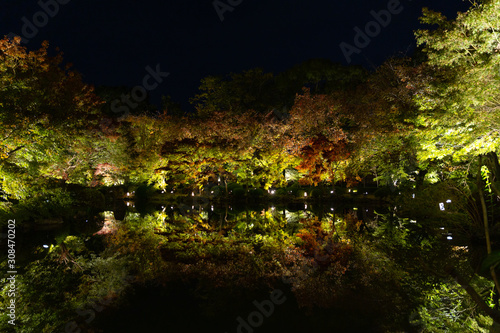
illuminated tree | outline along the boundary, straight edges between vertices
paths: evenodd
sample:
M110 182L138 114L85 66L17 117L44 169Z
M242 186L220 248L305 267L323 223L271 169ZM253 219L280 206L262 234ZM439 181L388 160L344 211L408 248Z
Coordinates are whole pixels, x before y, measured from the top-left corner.
M291 137L288 148L290 152L300 158L301 162L297 169L305 174L304 182L317 184L323 181L329 181L334 182L343 178L343 174L339 167L339 162L345 161L349 155L348 149L349 139L348 133L344 129L349 120L341 109L341 105L331 95L312 95L309 90L305 89L303 95L297 95L295 103L290 112L289 131L288 133Z
M356 126L350 128L350 134L356 144L353 153L350 166L351 172L364 174L373 173L377 180L394 188L414 176L423 179L428 165L423 165L417 160L418 142L415 136L415 124L418 113L418 107L414 100L416 94L422 90L425 84L425 73L421 65L414 64L410 59L389 59L370 75L366 83L360 85L355 89L344 94L343 100L347 111L353 115Z
M273 107L271 101L273 97L273 74L269 73L265 73L260 69L252 69L241 73L231 74L226 78L211 76L204 78L199 89L201 92L191 99L191 103L196 107L199 116L204 117L213 113L222 111L234 114L239 114L253 110L260 112L265 112Z
M500 115L499 111L500 91L498 87L500 76L500 44L498 35L500 27L500 1L482 1L477 3L466 13L459 13L455 20L449 20L441 14L425 9L421 22L437 25L435 30L421 30L416 33L418 44L423 46L428 58L430 78L428 88L417 96L422 111L419 117L419 125L425 126L429 130L421 132L422 150L421 159L427 159L451 157L454 161L464 160L496 150L500 142L498 126Z
M448 162L472 162L477 156L476 179L476 190L479 196L488 255L493 251L490 240L487 208L484 196L485 185L496 181L496 168L490 168L499 163L496 155L500 142L500 133L498 129L500 105L500 91L498 87L500 76L500 43L499 39L500 23L500 2L496 0L476 2L467 13L459 13L455 20L449 20L441 14L425 9L421 22L437 25L435 30L421 30L416 33L418 43L423 46L428 58L429 72L431 77L427 90L418 95L418 100L422 111L417 122L423 129L419 134L422 148L418 158L425 160L444 160ZM461 284L474 300L477 299L474 289L461 282L460 275L450 271L457 281ZM500 287L493 264L489 271L500 294ZM496 324L500 324L500 315L487 313L494 319Z
M46 176L64 179L68 171L75 168L78 152L87 149L81 146L92 129L97 129L97 114L100 102L93 92L92 88L82 82L80 75L70 69L69 65L62 69L62 54L52 57L47 56L48 43L44 42L40 50L28 52L21 44L19 39L10 40L5 38L0 41L0 179L4 192L15 197L24 197L30 193L23 191L22 179L31 178L32 184L41 181L40 176Z

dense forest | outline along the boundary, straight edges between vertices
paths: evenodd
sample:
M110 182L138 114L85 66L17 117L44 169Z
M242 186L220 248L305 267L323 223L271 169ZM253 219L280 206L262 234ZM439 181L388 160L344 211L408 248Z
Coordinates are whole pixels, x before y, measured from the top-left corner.
M333 200L374 201L396 207L381 214L373 225L350 213L341 218L345 226L335 231L319 218L302 219L298 230L286 230L288 223L268 212L258 218L259 233L242 225L249 213L238 215L233 225L239 237L205 222L202 215L174 224L165 212L127 216L119 230L103 235L91 246L74 234L62 239L43 257L30 264L19 278L21 297L28 299L17 311L25 332L63 331L72 310L88 301L85 297L116 299L121 292L103 291L103 285L123 282L122 255L134 258L130 271L136 284L144 286L154 280L166 284L179 280L180 271L192 281L200 276L213 280L214 288L266 285L278 277L292 276L295 296L303 306L336 306L352 296L348 292L336 298L337 288L366 290L366 307L374 311L379 305L368 298L392 299L403 316L378 320L385 331L396 331L395 324L429 332L460 331L466 325L472 333L498 329L500 286L495 269L500 261L500 231L499 227L500 167L498 156L500 141L500 1L482 1L452 20L425 8L421 21L431 28L415 32L418 49L411 57L393 57L374 70L337 64L325 59L312 59L280 73L268 73L258 68L221 77L211 76L202 79L198 92L190 101L195 111L186 111L169 96L164 96L161 111L144 99L134 99L132 91L122 87L94 87L83 82L81 75L64 62L62 51L52 56L47 42L37 51L28 51L18 39L0 39L0 220L3 227L14 218L20 231L51 220L69 221L102 212L109 197L139 204L142 199L177 203L194 198L208 207L226 202L303 202L320 205ZM441 242L438 230L444 226L458 230L466 240L480 245L479 257L471 261L466 248ZM53 278L59 280L64 299L36 296ZM57 299L68 304L50 312L50 323L26 305L41 307ZM299 272L304 266L316 268L305 284ZM369 235L371 242L354 249L362 234ZM129 99L129 108L114 108L115 101ZM2 308L6 308L7 283L2 293ZM310 299L308 288L319 290L317 298ZM103 271L113 272L113 278L102 278ZM8 332L7 317L0 327ZM411 261L409 269L401 263Z

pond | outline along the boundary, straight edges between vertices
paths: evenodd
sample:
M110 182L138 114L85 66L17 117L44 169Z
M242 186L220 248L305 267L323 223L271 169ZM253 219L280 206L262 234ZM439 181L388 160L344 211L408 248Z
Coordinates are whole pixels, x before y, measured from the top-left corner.
M18 320L35 332L131 332L152 331L269 332L274 331L305 332L364 332L419 331L425 323L425 314L434 311L421 300L431 294L441 297L436 288L441 286L440 277L432 272L451 260L462 261L473 255L474 247L460 238L460 232L408 217L399 217L397 205L374 202L328 202L306 201L284 202L208 202L195 197L176 201L157 202L126 200L115 206L115 211L105 211L45 230L31 230L17 235L18 290L19 294ZM457 301L465 296L451 287Z

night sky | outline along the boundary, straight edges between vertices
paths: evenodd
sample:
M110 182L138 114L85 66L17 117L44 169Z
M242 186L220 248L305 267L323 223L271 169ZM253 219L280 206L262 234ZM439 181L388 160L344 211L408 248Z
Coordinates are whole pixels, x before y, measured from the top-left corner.
M42 40L49 40L52 49L58 47L64 52L65 60L74 64L74 68L83 74L85 82L96 85L133 86L140 85L147 72L145 68L159 66L161 71L171 73L157 88L151 91L152 102L159 105L160 95L170 95L186 108L188 98L195 95L201 78L210 75L222 75L259 67L268 72L278 73L306 60L314 58L325 58L344 64L348 63L339 45L343 42L354 45L355 27L364 30L367 23L375 20L370 11L387 10L388 6L397 4L397 0L318 1L294 0L220 0L222 22L212 0L157 1L148 0L40 0L4 0L0 17L0 29L3 35L14 33L30 40L25 44L29 49L38 49ZM362 65L367 68L373 68L392 55L411 54L415 44L413 31L419 27L418 19L424 6L442 12L451 19L459 11L466 11L470 2L459 0L401 0L398 9L402 8L399 13L391 15L391 22L372 37L368 46L362 48L360 54L352 54L351 64ZM36 22L39 26L37 33L22 27ZM49 16L41 13L43 3L48 5ZM224 11L221 6L230 6L231 10Z

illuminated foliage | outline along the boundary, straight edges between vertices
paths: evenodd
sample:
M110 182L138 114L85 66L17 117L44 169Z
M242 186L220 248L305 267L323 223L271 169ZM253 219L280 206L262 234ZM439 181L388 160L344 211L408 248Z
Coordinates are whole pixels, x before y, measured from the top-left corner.
M24 177L19 177L17 182L27 178L36 183L44 182L39 177L50 177L84 183L90 180L93 166L88 156L100 148L97 142L93 146L88 142L96 140L91 131L97 126L96 117L100 103L92 88L81 81L81 77L68 66L62 69L62 54L52 57L47 56L48 43L44 42L40 50L28 52L20 43L19 38L11 41L6 38L0 41L0 169L4 171L0 176L1 185L9 196L16 198L25 198L31 194L23 190L27 185L19 184L18 190L11 187L9 172L23 173Z
M475 304L473 303L464 290L452 282L437 285L434 289L426 293L425 298L425 302L418 310L418 315L415 313L411 318L413 324L428 332L462 332L465 330L468 332L490 332L490 328L493 322L492 319L480 313ZM475 279L474 284L476 288L482 290L493 303L490 293L492 285L483 279Z
M423 113L419 116L419 124L429 129L422 132L420 138L423 150L420 159L444 158L448 156L458 161L497 150L500 142L496 125L499 121L499 93L498 84L500 77L500 57L498 35L500 28L500 1L495 0L478 2L466 13L459 13L455 20L449 20L441 14L425 9L422 23L435 24L438 28L431 30L421 30L417 32L417 42L423 46L428 58L430 81L425 90L417 96Z

